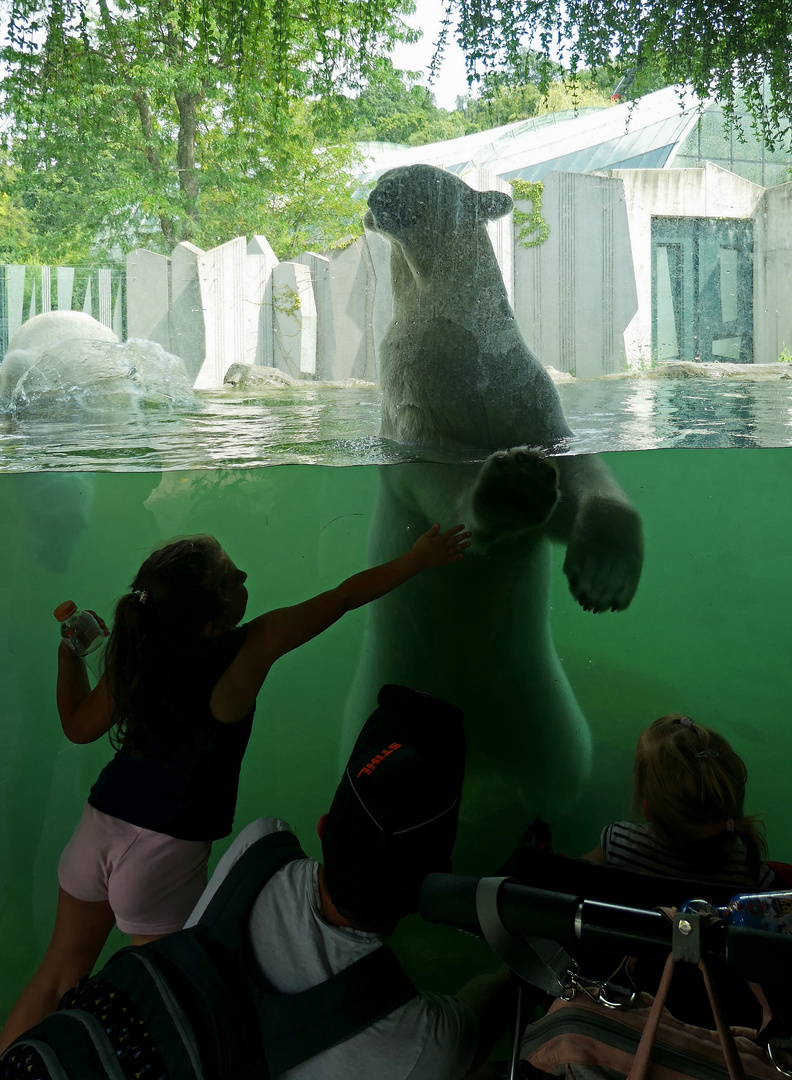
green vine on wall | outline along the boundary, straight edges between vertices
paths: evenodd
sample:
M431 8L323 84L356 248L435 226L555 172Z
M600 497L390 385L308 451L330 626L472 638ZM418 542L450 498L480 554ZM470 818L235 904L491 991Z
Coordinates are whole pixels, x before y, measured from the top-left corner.
M286 316L295 317L301 308L301 300L299 294L288 285L284 285L279 288L273 290L273 306L277 311Z
M548 239L550 232L549 224L542 216L541 211L544 186L541 181L531 182L515 179L511 183L515 201L530 201L532 205L532 212L526 212L515 208L513 214L514 223L518 230L516 237L518 243L527 248L539 246Z

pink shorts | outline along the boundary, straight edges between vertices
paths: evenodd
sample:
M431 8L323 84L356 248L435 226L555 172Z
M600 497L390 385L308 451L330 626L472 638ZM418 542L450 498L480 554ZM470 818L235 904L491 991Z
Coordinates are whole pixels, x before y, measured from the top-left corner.
M133 825L101 813L86 802L81 819L60 858L57 876L61 887L72 896L82 901L109 901L120 931L133 935L167 934L181 929L205 887L207 878L206 869L212 841L195 841L178 839Z

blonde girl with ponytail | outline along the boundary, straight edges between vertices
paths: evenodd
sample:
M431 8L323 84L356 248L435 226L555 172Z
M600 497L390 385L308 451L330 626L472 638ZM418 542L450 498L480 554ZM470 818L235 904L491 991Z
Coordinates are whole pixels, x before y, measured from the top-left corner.
M584 857L588 860L642 873L715 882L741 889L772 889L775 874L763 862L766 850L763 824L760 817L743 812L748 769L724 737L681 714L670 714L653 721L638 738L633 774L633 810L644 822L622 821L603 829L600 846Z

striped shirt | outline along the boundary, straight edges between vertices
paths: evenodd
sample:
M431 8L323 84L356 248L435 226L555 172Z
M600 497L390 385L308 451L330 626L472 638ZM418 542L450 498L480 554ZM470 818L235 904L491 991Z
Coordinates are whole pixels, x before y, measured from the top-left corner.
M749 865L745 849L739 839L724 865L715 870L711 869L704 871L700 864L687 863L674 850L653 837L645 826L628 821L623 821L606 827L601 834L602 864L638 873L708 881L732 886L737 890L745 889L766 891L773 888L774 872L764 864L760 864L758 884Z

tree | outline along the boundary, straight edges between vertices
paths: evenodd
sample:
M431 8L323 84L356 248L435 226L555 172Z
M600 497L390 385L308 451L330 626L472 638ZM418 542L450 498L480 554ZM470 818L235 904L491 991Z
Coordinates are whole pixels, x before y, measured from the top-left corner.
M467 57L469 74L474 78L515 60L526 40L532 42L546 58L564 59L573 74L584 66L594 71L611 64L639 79L646 72L658 72L665 84L688 83L702 99L714 94L721 102L728 116L735 117L742 101L748 106L754 122L771 145L782 139L789 144L792 133L792 5L771 0L700 0L696 3L669 3L665 0L580 0L498 0L498 4L470 3L465 0L446 0L446 17L435 59L437 63L449 34L454 32ZM545 90L552 77L547 72L540 87Z
M0 191L0 265L9 263L13 264L25 262L29 256L34 243L34 235L30 220L24 209L17 204L8 194Z
M12 264L24 262L34 243L34 231L28 213L9 192L14 182L14 170L0 151L0 264Z
M356 97L337 96L336 119L358 142L385 141L416 146L453 138L549 112L611 105L610 90L605 94L589 72L582 72L572 81L561 65L550 62L536 52L521 50L515 63L486 73L475 92L457 99L457 108L452 112L436 107L431 90L415 83L412 73L394 69L390 60L379 61L375 75ZM549 72L553 78L544 91L540 88L544 77ZM619 77L610 72L605 79L609 86Z
M595 107L600 108L612 105L610 91L604 92L589 70L580 71L573 79L560 64L551 61L536 51L520 49L514 57L506 61L503 66L486 72L480 80L477 92L458 99L458 106L464 112L467 131L471 132L505 124L550 112Z
M551 84L552 80L557 79L561 70L560 65L547 61L536 51L521 49L501 66L487 71L482 76L474 92L457 99L457 108L464 112L467 131L472 132L509 123L536 115L542 96L542 87Z
M252 5L216 0L13 0L4 55L8 73L3 81L5 111L12 119L16 182L10 193L26 208L50 261L89 259L98 250L127 249L142 242L166 252L185 239L207 248L241 233L264 232L282 257L312 243L322 246L360 216L353 200L348 168L357 151L332 120L331 102L340 87L358 87L395 42L413 36L400 17L411 9L411 0L310 0L260 0ZM319 119L337 137L317 141Z
M342 124L345 131L358 142L383 141L413 145L419 145L460 136L466 132L464 120L460 114L436 107L432 92L424 86L417 85L411 73L396 70L388 58L377 62L376 69L361 92L355 97L336 96L334 122Z

